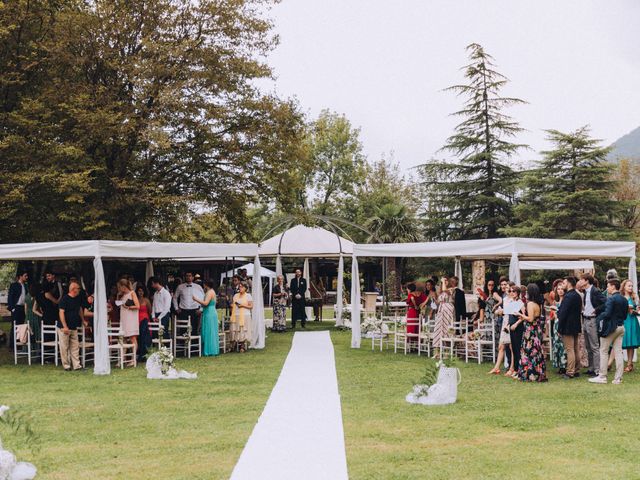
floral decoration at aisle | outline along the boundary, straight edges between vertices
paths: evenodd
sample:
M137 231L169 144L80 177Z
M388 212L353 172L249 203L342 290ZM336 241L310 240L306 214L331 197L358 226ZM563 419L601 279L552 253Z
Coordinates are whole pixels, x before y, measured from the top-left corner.
M192 373L182 370L177 370L175 367L175 359L170 349L164 346L154 353L146 361L147 379L197 379L197 373Z

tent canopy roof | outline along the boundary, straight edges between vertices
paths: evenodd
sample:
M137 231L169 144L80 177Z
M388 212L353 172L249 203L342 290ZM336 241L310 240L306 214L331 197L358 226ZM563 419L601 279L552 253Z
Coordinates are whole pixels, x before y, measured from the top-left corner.
M0 259L13 260L37 260L83 258L92 258L96 257L130 259L173 259L177 260L198 259L204 260L211 259L217 259L234 256L255 256L258 252L258 244L239 244L223 243L219 244L201 243L153 242L142 242L99 240L47 242L12 244L0 244Z
M591 259L624 257L631 258L635 257L636 242L580 240L550 239L516 238L506 238L419 243L385 244L358 244L354 246L354 255L358 256L379 257L459 257L469 259L486 259L509 258L515 253L522 259Z
M342 237L336 233L317 227L309 227L302 225L297 225L260 243L259 252L260 256L276 256L278 255L292 257L339 257L341 254L350 256L353 252L354 243Z
M573 270L577 269L584 270L594 270L594 262L590 260L568 261L537 261L523 261L519 262L519 266L520 270Z

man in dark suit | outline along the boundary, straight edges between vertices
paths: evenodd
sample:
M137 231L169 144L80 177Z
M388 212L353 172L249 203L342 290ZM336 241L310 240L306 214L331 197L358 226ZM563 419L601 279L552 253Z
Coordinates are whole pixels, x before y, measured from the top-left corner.
M620 293L620 281L616 279L608 280L607 290L609 295L607 299L604 311L597 317L597 323L604 326L604 332L599 332L603 335L600 339L600 363L601 367L599 375L589 379L590 383L607 384L607 368L609 356L609 350L611 346L615 356L616 370L615 377L612 384L621 384L624 369L623 352L622 346L624 331L624 322L627 316L629 305L627 300Z
M584 293L583 302L583 335L588 356L588 365L587 374L591 377L596 376L599 372L600 363L599 340L597 330L596 318L604 309L607 298L595 285L595 280L592 274L586 273L581 276L580 284Z
M466 300L464 292L462 289L458 288L459 282L459 278L455 276L450 278L451 286L454 290L454 297L455 319L457 321L467 318L466 304Z
M10 312L13 324L18 325L25 323L26 314L25 309L25 300L27 291L26 284L28 278L28 274L22 270L16 277L16 281L10 284L8 294L7 305ZM12 325L9 338L11 349L13 344L14 329Z
M306 326L305 294L307 290L307 284L306 279L302 277L302 273L300 269L295 269L295 277L291 280L290 287L290 293L292 300L292 328L295 329L297 320L300 320L303 330Z
M567 365L566 372L563 376L564 379L570 379L579 376L580 362L580 355L578 339L582 328L581 324L582 308L582 299L580 295L576 290L577 281L575 277L567 277L564 279L565 295L557 312L558 326L558 331L562 338L565 347L567 358Z

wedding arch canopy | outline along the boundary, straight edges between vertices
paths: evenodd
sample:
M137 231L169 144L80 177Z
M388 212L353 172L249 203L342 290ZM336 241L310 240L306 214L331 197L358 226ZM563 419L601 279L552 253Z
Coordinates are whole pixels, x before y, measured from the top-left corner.
M581 260L589 259L594 260L609 258L628 258L628 276L633 281L634 291L638 292L638 282L636 264L636 242L550 239L511 238L469 240L423 243L383 244L355 245L353 248L352 279L359 278L357 257L452 257L456 260L455 273L461 278L461 259L473 260L510 259L509 279L520 285L520 260L532 261ZM360 328L360 306L361 298L359 281L352 281L351 294L352 329L352 348L359 348L361 339Z
M221 274L220 279L220 283L221 285L225 278L231 278L238 270L245 269L247 274L247 277L252 278L254 277L255 263L249 263L230 270ZM265 278L269 279L269 286L268 288L270 298L272 294L273 283L277 276L275 272L271 270L261 266L260 275L260 279Z
M102 260L111 259L127 259L146 260L148 266L150 260L168 259L180 261L199 260L217 260L232 256L239 257L255 257L254 264L255 271L260 272L261 268L257 244L224 244L145 242L95 240L73 241L13 244L0 244L0 260L45 260L68 259L92 259L95 274L94 287L94 325L95 351L94 374L105 375L110 373L107 330L107 303L105 279ZM261 289L256 289L253 293L254 309L252 335L254 339L253 348L264 349L265 337L264 306Z
M318 227L310 227L303 225L297 225L262 242L259 247L259 255L263 257L276 257L276 275L282 275L282 257L291 257L304 258L304 275L309 285L309 265L308 258L338 258L336 327L343 325L342 315L343 311L343 289L344 257L353 255L354 243L334 232ZM306 295L310 295L309 290Z

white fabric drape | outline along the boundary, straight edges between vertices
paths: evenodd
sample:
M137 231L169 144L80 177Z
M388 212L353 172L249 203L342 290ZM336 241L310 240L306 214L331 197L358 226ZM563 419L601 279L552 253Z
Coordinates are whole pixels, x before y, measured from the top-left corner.
M146 262L145 273L145 287L147 282L148 283L149 279L155 275L154 272L153 260L148 259Z
M336 326L343 326L344 322L342 317L343 311L343 288L344 266L344 262L343 257L341 254L339 258L338 269L337 285L336 306Z
M351 299L351 310L352 340L351 344L352 348L360 348L361 340L361 334L360 315L361 303L360 286L359 271L357 258L354 254L352 258Z
M111 370L109 358L107 330L107 308L106 285L101 257L94 257L93 262L95 279L94 282L94 316L93 320L94 336L94 374L99 375L109 375Z
M462 290L464 290L463 281L463 276L461 262L460 256L455 258L454 276L456 276L459 280L458 287Z
M258 349L263 349L265 346L265 329L264 306L262 284L262 278L260 274L261 270L260 258L257 254L254 261L254 270L255 274L253 280L252 296L253 300L252 321L252 341L251 348Z
M276 279L277 277L278 276L283 275L283 273L282 260L280 255L277 255L276 260Z
M511 259L509 267L509 277L510 281L513 281L517 285L521 284L520 274L519 261L518 254L514 252L511 256Z
M638 292L638 280L636 262L636 258L635 256L630 258L628 272L629 277L631 280L633 284L634 291L637 296Z

